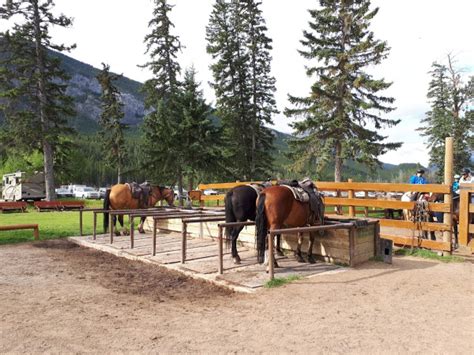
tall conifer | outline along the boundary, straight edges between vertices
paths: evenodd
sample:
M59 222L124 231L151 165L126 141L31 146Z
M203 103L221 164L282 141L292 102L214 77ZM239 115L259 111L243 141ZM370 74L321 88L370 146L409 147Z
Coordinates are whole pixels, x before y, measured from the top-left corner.
M121 100L121 95L114 82L121 77L110 72L110 66L102 63L103 67L102 71L96 76L102 89L101 100L101 105L102 111L99 119L99 123L101 127L100 136L103 142L103 148L109 164L112 168L116 167L117 175L117 183L121 183L121 178L126 157L126 151L124 134L124 130L127 129L127 125L121 122L124 116L123 107L125 106Z
M472 93L469 92L469 82L466 86L462 83L460 74L453 65L451 56L448 55L448 66L437 63L432 63L431 78L428 90L427 97L430 103L430 109L421 121L422 125L418 130L422 132L421 135L427 137L430 159L430 163L438 168L437 173L438 182L442 182L444 178L444 169L445 141L446 137L453 137L454 157L454 171L460 172L464 167L469 166L473 147L474 118L472 114L473 110L468 107L466 112L463 112L463 108L466 102L473 99Z
M226 154L229 159L234 177L242 179L262 178L267 174L271 167L272 162L270 153L273 137L270 130L264 125L272 123L272 114L276 112L275 103L273 95L275 89L274 80L270 73L271 55L270 57L271 41L266 35L266 27L260 8L261 2L250 0L217 0L212 11L207 29L206 38L208 42L207 50L214 60L211 66L214 80L211 84L215 91L217 102L217 115L221 118L224 130L224 139L226 143Z
M341 181L343 161L347 159L354 159L372 166L380 162L377 157L388 150L398 148L401 143L383 143L385 137L378 132L383 127L392 127L400 121L381 117L380 113L387 113L393 110L393 98L378 95L380 91L386 89L391 85L382 79L375 79L366 71L369 66L379 64L388 54L389 49L386 43L375 39L369 28L370 22L377 13L378 9L370 10L370 0L320 0L320 9L309 11L311 18L309 25L310 29L303 33L304 38L301 42L304 48L298 52L310 62L306 69L306 74L314 79L309 95L305 97L288 96L293 107L285 110L287 116L303 119L292 124L296 134L299 138L291 143L296 168L300 170L320 170L329 162L335 161L335 181Z
M68 127L68 117L73 115L73 99L65 94L68 77L60 67L60 60L51 54L50 50L67 51L73 48L52 43L49 33L50 26L69 27L72 23L70 18L63 15L55 16L51 13L54 3L50 0L10 0L0 7L0 15L2 19L11 20L19 19L10 30L2 34L3 39L2 48L3 53L0 77L0 97L4 99L2 106L5 114L9 139L16 141L25 147L42 151L44 159L44 166L46 199L51 200L55 198L54 177L55 153L61 143L61 136L71 131Z

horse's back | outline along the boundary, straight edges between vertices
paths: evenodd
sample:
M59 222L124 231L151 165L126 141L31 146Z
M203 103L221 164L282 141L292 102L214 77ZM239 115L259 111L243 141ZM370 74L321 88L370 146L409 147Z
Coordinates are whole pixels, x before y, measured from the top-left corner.
M295 199L292 192L287 187L281 186L273 186L268 188L261 194L265 194L265 208L267 217L270 227L276 227L280 228L284 226L293 227L301 226L305 224L309 216L309 204L300 202Z
M132 198L131 192L129 187L125 184L117 184L112 186L109 197L112 209L127 209L138 208L137 201Z
M231 198L233 212L235 216L238 221L255 220L256 210L257 192L250 186L243 185L233 188L228 194L226 198ZM227 209L227 203L226 206Z

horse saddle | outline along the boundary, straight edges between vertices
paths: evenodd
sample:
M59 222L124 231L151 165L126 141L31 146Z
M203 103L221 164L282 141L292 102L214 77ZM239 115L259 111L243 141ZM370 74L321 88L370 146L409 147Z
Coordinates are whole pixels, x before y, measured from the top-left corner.
M150 184L146 182L141 184L135 183L137 182L134 182L130 183L126 183L130 190L132 195L132 198L139 200L139 207L142 208L146 208L148 207L148 203L151 190L151 186Z
M256 191L258 197L260 194L266 187L271 186L271 184L268 184L270 185L264 183L265 184L248 184L247 186L251 187L252 188Z
M295 180L291 180L289 184L280 184L285 187L289 189L293 194L295 199L303 203L309 203L311 214L310 219L308 222L309 224L313 224L317 222L323 223L324 217L324 202L322 194L320 194L312 180L307 178L299 182Z

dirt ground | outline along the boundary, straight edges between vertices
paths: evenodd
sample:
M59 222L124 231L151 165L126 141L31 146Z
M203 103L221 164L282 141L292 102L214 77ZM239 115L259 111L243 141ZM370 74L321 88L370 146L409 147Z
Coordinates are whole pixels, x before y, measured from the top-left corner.
M404 352L439 353L471 353L474 345L473 266L470 262L447 264L405 257L395 258L393 265L371 262L345 272L315 276L278 288L262 290L252 295L235 293L150 265L130 261L78 246L64 240L0 246L0 353L31 353L40 352L81 353L152 352L175 353L191 352L206 353L294 352L301 353L399 353Z

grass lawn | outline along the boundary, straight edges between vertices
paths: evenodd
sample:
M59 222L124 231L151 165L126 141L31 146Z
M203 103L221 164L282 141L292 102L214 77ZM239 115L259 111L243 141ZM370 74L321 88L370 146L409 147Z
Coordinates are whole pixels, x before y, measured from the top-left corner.
M39 229L40 239L51 239L79 235L79 211L55 212L37 212L33 207L29 207L26 213L10 212L0 213L0 225L27 224L39 224ZM0 245L4 244L21 242L33 240L33 230L18 230L16 231L0 231ZM83 234L92 234L93 214L87 212L83 214ZM97 208L102 207L102 200L86 200L86 208ZM102 215L99 214L97 221L98 230L102 231Z

